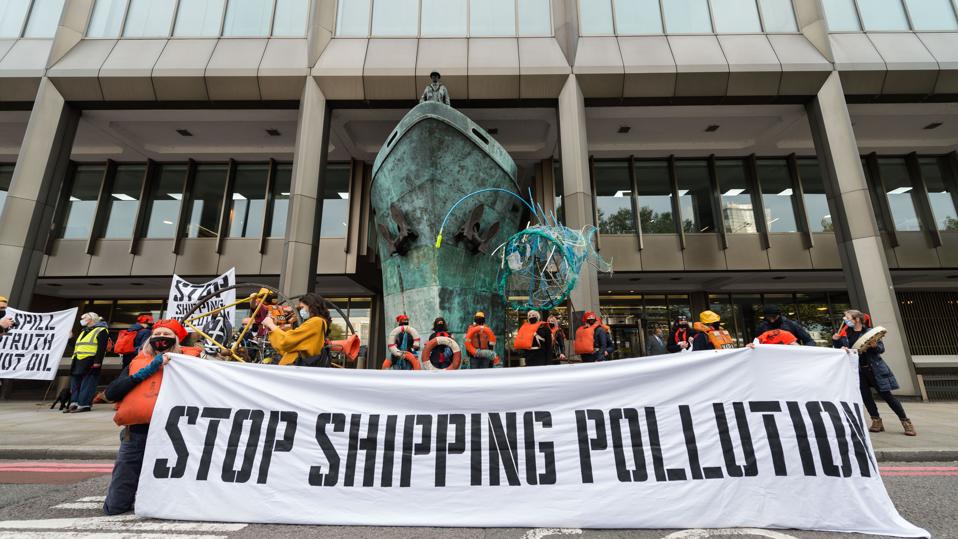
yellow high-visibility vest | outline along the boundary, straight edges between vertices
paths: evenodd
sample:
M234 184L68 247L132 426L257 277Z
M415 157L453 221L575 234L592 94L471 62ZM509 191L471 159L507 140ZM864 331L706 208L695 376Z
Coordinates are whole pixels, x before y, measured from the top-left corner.
M77 359L83 359L94 356L96 355L98 348L97 338L100 332L107 330L103 327L95 327L78 338L75 344L73 357Z

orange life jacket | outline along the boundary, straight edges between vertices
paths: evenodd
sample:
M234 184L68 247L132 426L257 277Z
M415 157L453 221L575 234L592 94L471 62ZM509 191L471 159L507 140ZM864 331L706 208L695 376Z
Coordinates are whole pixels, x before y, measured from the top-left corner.
M468 329L465 336L465 344L467 353L474 358L479 350L488 350L494 348L497 339L491 329L484 325L479 325L473 324Z
M574 352L581 355L584 354L592 355L595 351L595 329L601 325L597 323L595 324L579 326L576 330L574 344Z
M538 330L545 322L539 321L540 322L533 323L525 322L518 330L514 343L514 349L519 350L532 350L535 343L535 337Z
M715 329L700 322L696 322L693 326L695 330L705 334L712 345L714 349L730 349L735 348L734 341L728 331L724 329Z
M114 423L121 426L144 424L149 424L153 413L162 380L163 367L161 367L158 371L134 387L122 400L115 404L116 412L114 416ZM141 351L129 364L129 373L134 374L152 361L154 357ZM200 348L190 347L183 347L180 353L199 357Z
M761 344L775 344L790 345L797 342L797 338L789 331L777 329L773 329L765 332L758 336L758 339Z

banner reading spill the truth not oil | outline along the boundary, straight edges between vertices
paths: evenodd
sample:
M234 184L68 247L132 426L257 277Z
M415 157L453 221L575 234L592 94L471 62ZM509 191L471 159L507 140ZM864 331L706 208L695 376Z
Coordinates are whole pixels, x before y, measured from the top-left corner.
M700 528L755 527L842 531L915 537L929 535L900 517L885 491L870 443L858 389L857 357L835 349L760 345L756 350L711 351L582 365L446 372L365 371L233 364L178 356L167 366L151 426L135 509L139 515L171 519L316 524L515 527L642 528Z
M51 380L55 376L70 337L70 333L78 312L77 308L48 313L33 313L7 307L6 315L13 318L15 325L7 332L0 336L0 378L17 379Z

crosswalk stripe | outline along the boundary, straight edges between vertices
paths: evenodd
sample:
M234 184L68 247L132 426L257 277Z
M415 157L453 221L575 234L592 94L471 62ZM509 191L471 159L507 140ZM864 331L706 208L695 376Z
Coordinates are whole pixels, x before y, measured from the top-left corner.
M135 532L144 531L183 532L234 532L244 529L248 524L240 523L190 522L149 520L133 515L118 515L120 516L27 520L18 520L0 521L0 534L4 530L94 530Z
M106 498L105 496L89 496L87 497L83 497L76 500L78 502L104 502Z
M140 533L118 532L70 532L58 531L56 532L22 532L4 533L0 532L0 539L171 539L170 535L163 533ZM177 535L171 537L177 539L228 539L228 536L220 535Z
M87 502L75 502L63 503L56 505L51 508L55 509L99 509L103 507L102 502L96 502L91 501Z

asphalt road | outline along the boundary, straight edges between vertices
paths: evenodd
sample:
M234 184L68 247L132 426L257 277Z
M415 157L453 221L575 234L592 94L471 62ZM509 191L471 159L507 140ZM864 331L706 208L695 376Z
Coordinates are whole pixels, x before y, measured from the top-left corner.
M103 518L100 508L108 482L110 462L0 461L0 539L145 539L172 538L224 539L341 537L346 538L467 538L540 539L548 537L632 538L669 539L732 538L813 539L830 537L856 539L872 536L785 530L606 530L487 528L406 528L262 525L195 523L138 519L131 515ZM958 463L887 463L882 463L882 471L887 488L900 513L911 522L928 530L937 538L958 538Z

